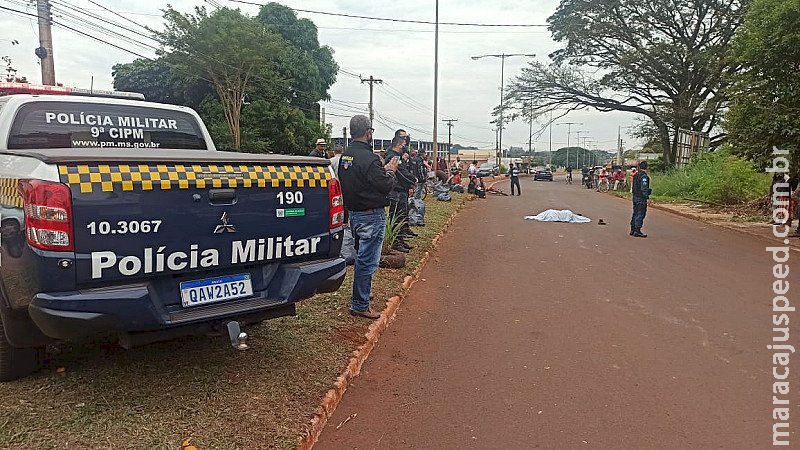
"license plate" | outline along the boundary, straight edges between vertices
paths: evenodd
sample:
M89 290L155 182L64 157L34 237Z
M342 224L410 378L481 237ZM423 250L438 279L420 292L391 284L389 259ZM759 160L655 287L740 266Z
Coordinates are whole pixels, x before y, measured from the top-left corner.
M180 284L182 303L183 307L189 307L247 297L253 295L251 279L249 274L239 274L234 275L182 282Z

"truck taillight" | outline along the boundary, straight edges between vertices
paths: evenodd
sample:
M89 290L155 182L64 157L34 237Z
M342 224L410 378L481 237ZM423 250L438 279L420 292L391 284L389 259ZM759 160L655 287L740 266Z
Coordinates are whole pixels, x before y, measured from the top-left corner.
M29 245L42 250L57 251L74 251L74 245L73 226L71 216L72 207L70 189L65 185L60 183L38 180L22 180L19 184L19 191L24 200L24 208L26 235Z
M338 180L334 178L329 181L328 190L329 188L330 210L330 230L344 225L344 219L345 215L344 210L344 203L340 184Z

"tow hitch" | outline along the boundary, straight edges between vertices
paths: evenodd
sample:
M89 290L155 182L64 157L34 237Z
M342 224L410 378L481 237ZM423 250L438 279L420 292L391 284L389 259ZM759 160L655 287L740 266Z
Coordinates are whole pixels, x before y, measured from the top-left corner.
M243 351L249 349L249 347L246 342L248 338L247 333L241 331L240 324L236 321L229 321L226 326L232 347L238 350Z

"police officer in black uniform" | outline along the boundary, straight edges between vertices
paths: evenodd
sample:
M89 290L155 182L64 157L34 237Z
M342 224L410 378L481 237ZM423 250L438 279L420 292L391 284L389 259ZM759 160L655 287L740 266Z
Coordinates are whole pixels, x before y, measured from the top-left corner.
M406 148L407 142L405 138L401 136L397 136L392 140L391 147L386 153L384 163L388 164L393 158L397 158L398 166L396 173L396 183L394 189L388 196L389 202L389 217L402 224L400 234L396 240L393 249L406 253L408 253L413 247L406 241L417 234L410 229L408 218L408 195L409 191L417 181L412 168Z
M639 171L632 180L633 206L633 214L632 214L630 236L646 238L647 234L642 233L641 229L647 212L647 202L651 193L650 182L650 178L646 171L648 165L646 161L642 161L639 166Z

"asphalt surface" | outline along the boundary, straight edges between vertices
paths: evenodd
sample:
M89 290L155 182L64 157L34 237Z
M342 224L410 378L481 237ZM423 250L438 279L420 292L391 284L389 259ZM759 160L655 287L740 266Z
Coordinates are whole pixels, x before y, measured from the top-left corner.
M648 239L629 237L630 202L561 182L536 182L522 178L522 197L496 197L473 201L458 216L378 344L323 432L316 449L605 448L768 448L772 446L772 359L766 345L771 343L772 258L763 240L651 209L643 226ZM522 218L549 209L570 209L594 219L586 225L528 222ZM791 362L792 415L800 418L800 355ZM793 252L790 261L790 299L800 299L794 291L800 290L800 253ZM800 436L793 431L790 440L800 448ZM507 181L496 186L508 192ZM791 341L797 346L796 325ZM596 224L601 217L608 225Z

